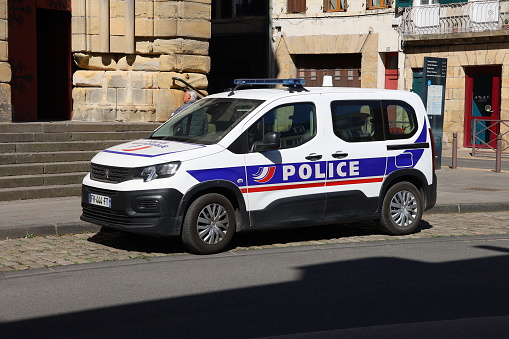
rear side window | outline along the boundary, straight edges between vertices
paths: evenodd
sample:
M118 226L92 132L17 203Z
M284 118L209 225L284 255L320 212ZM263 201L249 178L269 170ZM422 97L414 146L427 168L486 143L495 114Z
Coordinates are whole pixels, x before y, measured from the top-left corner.
M398 101L384 101L382 102L386 123L386 128L385 133L387 141L388 140L409 138L416 133L418 127L414 109L411 106L404 102Z
M343 140L349 142L379 141L384 140L383 131L383 124L381 112L381 105L380 101L352 101L346 100L344 101L333 101L331 104L331 109L334 134Z

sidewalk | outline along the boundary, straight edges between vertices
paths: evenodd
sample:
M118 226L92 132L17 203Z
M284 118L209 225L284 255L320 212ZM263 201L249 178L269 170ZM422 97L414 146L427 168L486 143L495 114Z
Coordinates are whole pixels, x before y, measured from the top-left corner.
M491 170L483 169L451 169L445 166L443 161L441 169L437 171L438 183L438 197L436 207L426 212L428 214L509 211L509 173L507 169L501 173L496 173ZM69 197L67 198L57 198L0 202L0 240L30 236L55 235L74 233L95 232L99 231L100 227L80 220L81 210L80 197Z

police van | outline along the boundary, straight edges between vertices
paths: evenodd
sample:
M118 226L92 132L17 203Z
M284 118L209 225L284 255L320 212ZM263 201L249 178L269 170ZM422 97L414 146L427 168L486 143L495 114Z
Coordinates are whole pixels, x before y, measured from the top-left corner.
M236 80L237 88L229 92L211 95L198 101L160 126L147 138L126 143L106 149L93 157L91 171L82 182L82 220L106 227L134 233L157 236L179 236L188 251L205 255L226 249L236 232L263 229L329 224L358 220L376 220L383 232L394 235L410 234L416 230L424 211L434 206L436 199L436 184L433 137L423 104L417 95L407 91L324 87L304 87L302 79ZM238 89L252 84L283 85L272 89Z

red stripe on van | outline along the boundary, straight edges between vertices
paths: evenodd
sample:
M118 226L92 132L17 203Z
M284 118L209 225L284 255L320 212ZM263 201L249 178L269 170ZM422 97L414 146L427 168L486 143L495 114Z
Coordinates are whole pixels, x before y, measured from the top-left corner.
M370 183L382 182L384 178L370 178L366 179L347 180L337 181L330 181L326 183L326 186L330 186L347 185L357 184Z
M283 190L290 189L307 188L318 187L322 187L324 186L324 182L320 182L316 183L305 183L301 184L285 185L272 186L264 187L252 187L248 188L248 193L264 192L269 191Z

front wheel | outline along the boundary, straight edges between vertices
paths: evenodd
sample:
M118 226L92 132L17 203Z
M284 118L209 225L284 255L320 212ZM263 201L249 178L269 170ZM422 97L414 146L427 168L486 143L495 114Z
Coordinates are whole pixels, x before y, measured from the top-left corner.
M379 223L382 231L392 235L404 235L413 233L417 228L421 220L424 207L423 200L420 191L412 184L408 182L399 182L392 186L387 192L382 203L381 218Z
M232 239L236 228L236 224L233 206L227 198L222 195L214 193L210 193L202 196L193 201L185 215L181 237L184 245L189 251L199 254L210 254L223 251Z

